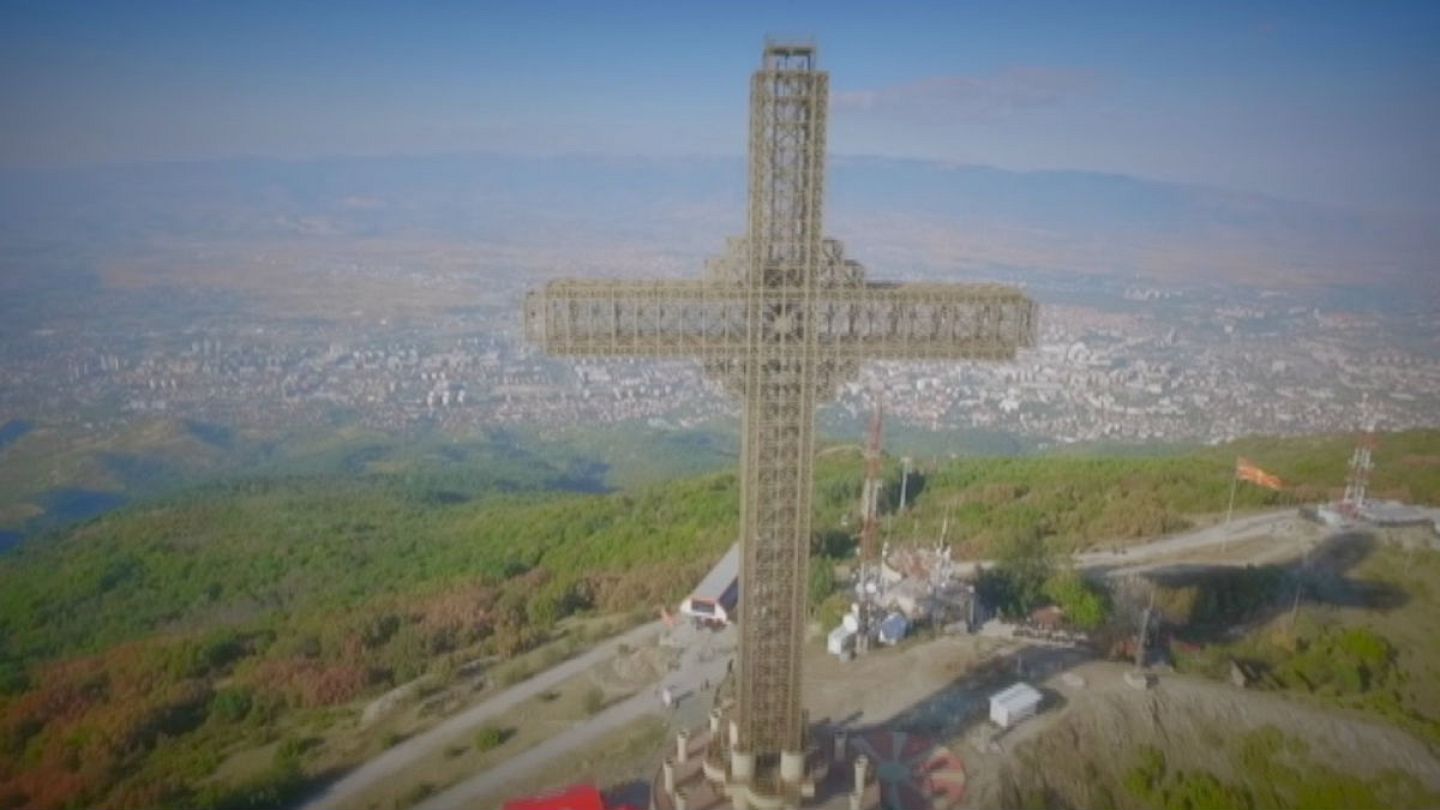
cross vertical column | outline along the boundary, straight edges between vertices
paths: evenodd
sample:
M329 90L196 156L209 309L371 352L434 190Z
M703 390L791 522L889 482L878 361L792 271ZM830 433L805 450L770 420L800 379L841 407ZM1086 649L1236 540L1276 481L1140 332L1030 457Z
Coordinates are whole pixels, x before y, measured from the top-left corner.
M813 47L771 46L752 81L747 308L748 323L742 435L742 572L737 727L741 776L760 784L797 783L804 774L793 768L805 751L800 659L807 609L808 559L811 528L813 435L816 400L816 330L807 322L814 310L818 271L822 250L822 207L827 76L815 70Z

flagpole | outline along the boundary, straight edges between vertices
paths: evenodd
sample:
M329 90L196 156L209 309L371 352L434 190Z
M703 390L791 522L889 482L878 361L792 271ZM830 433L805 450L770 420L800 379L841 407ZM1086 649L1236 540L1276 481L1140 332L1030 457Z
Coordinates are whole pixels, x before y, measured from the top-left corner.
M1238 460L1237 458L1236 468L1232 470L1232 484L1229 496L1229 501L1227 509L1227 515L1222 536L1222 554L1224 553L1228 544L1228 539L1231 529L1231 522L1233 515L1233 510L1238 482Z

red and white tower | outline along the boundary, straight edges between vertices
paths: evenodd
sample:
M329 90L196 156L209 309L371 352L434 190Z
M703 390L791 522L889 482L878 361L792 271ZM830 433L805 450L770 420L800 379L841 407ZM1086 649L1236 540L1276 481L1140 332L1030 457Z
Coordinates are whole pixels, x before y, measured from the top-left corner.
M859 608L856 651L862 654L867 652L875 620L876 607L873 603L878 599L882 584L881 565L878 543L878 522L879 498L883 482L882 476L883 402L877 397L876 406L870 422L868 440L865 453L866 471L861 497L861 527L859 549L859 572L857 584L857 601Z
M1373 430L1367 429L1359 438L1349 463L1345 492L1339 507L1342 514L1351 519L1357 519L1365 506L1371 473L1374 466L1372 453L1378 443Z

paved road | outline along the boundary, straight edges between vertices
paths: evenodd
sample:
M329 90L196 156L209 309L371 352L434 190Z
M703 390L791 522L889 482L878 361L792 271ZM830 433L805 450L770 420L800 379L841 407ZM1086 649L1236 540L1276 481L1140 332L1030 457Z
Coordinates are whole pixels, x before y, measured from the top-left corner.
M509 782L543 767L575 750L597 741L645 715L662 713L665 709L651 690L643 690L637 694L505 761L495 768L480 773L415 806L411 810L470 810L483 806L479 800L490 799Z
M1119 553L1104 551L1088 552L1075 555L1076 566L1081 568L1114 565L1128 566L1158 558L1238 541L1256 533L1271 530L1296 517L1298 511L1293 507L1249 515L1234 519L1228 527L1224 523L1130 547Z
M592 667L615 655L620 645L636 646L660 632L663 623L656 621L638 627L598 645L590 650L540 673L453 716L429 730L396 745L333 783L322 793L304 805L302 810L327 810L349 800L363 797L368 789L395 773L413 765L484 722ZM620 710L631 701L626 701L597 716L593 721ZM548 741L537 748L550 745Z
M661 622L651 622L601 644L587 652L543 672L452 717L431 730L403 742L332 784L325 792L304 806L304 810L324 810L361 795L368 787L432 754L465 732L613 656L621 644L634 646L662 630ZM647 714L664 712L653 691L644 690L487 771L457 784L420 805L416 810L439 810L474 806L476 800L493 794L509 782L541 768L569 752L589 744ZM1124 553L1090 552L1076 555L1076 567L1129 566L1162 557L1221 544L1275 527L1296 515L1293 507L1236 518L1228 528L1222 524L1130 547ZM687 646L679 670L664 679L679 696L689 694L692 701L703 680L718 684L730 655L713 641ZM975 562L957 564L960 573L973 569Z
M1254 533L1272 529L1295 517L1297 513L1293 506L1234 519L1228 527L1223 524L1167 537L1137 545L1132 545L1117 553L1106 551L1084 552L1074 556L1076 568L1090 568L1104 566L1129 566L1172 555L1241 540ZM956 575L971 575L979 564L990 568L996 562L992 560L964 561L955 563Z
M668 711L657 697L657 690L644 689L635 695L511 758L486 771L469 778L416 806L412 810L472 810L514 781L533 773L648 714L663 715ZM692 716L702 702L701 696L710 694L701 688L704 683L717 684L724 675L734 647L735 635L733 627L718 634L703 630L693 631L684 624L676 627L682 652L678 668L661 679L679 699L681 709Z

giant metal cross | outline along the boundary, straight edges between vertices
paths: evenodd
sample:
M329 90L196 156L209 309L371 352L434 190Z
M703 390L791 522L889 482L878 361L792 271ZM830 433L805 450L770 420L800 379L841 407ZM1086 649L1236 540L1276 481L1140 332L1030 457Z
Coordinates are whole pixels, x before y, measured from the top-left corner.
M1036 305L1015 289L992 285L866 283L862 266L845 258L839 242L821 237L828 74L816 69L814 46L766 43L761 67L752 78L749 141L748 237L730 240L726 254L708 264L707 277L696 281L556 280L529 295L525 303L525 331L550 354L577 357L695 358L742 403L741 572L737 696L726 778L734 784L791 785L806 745L800 690L812 508L814 415L817 405L833 397L838 385L854 377L860 360L1003 360L1035 342Z

